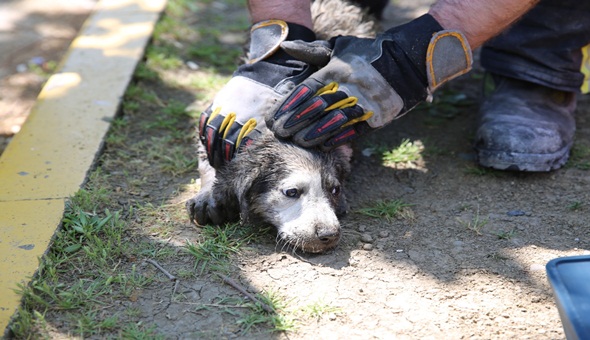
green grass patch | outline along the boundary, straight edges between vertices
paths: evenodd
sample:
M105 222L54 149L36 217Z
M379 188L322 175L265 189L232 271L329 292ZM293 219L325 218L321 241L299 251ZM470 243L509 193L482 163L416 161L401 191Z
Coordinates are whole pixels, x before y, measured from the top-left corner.
M275 333L292 331L296 329L296 320L293 314L288 311L288 303L281 295L274 291L270 290L253 295L259 302L254 302L248 299L244 298L222 297L218 299L215 304L203 304L196 307L195 311L214 311L218 310L223 313L229 314L235 317L236 323L240 328L240 332L244 335L263 327L265 332L270 332Z
M210 271L227 272L229 260L232 255L238 253L241 246L247 243L253 238L253 234L248 232L247 228L236 223L234 224L227 224L222 227L211 226L207 225L202 228L202 237L195 243L187 240L185 248L186 252L195 258L194 268L197 269L202 273L206 271Z
M151 45L147 48L146 52L146 56L147 60L146 65L149 68L159 68L165 70L169 70L178 68L183 65L183 61L178 54L177 49L168 45L158 46Z
M145 63L139 63L134 73L134 79L138 81L154 81L158 79L158 73L152 69Z
M582 209L584 205L584 203L579 201L575 201L568 204L567 209L573 211L577 211Z
M140 218L135 227L138 228L152 236L161 239L169 238L175 230L182 228L187 221L187 215L183 204L169 204L155 205L151 203L147 203L136 207L138 217ZM149 250L141 250L145 252Z
M341 309L339 307L335 307L320 300L305 306L301 310L302 313L308 317L313 319L319 321L328 315L333 314L340 313Z
M568 167L573 167L582 170L590 170L590 147L579 143L575 143L572 148L570 153L570 157L566 165Z
M22 306L9 327L13 336L17 338L43 338L48 336L45 318L48 313L61 313L68 330L79 337L97 336L107 334L112 330L122 326L115 315L99 315L93 311L109 303L113 298L129 296L129 292L150 283L151 279L137 273L134 266L125 268L121 266L121 259L129 257L131 250L127 243L125 233L125 223L121 218L119 212L112 212L107 209L102 212L89 211L85 209L99 206L101 202L93 201L90 191L80 190L67 204L61 228L56 234L51 249L40 261L38 272L27 285L19 285L16 290L22 297Z
M56 71L58 64L56 61L52 61L50 60L40 65L32 62L28 63L28 69L35 74L45 79L48 79Z
M393 165L401 163L415 162L421 159L421 153L424 148L421 142L418 141L412 142L408 139L404 139L398 147L392 150L386 151L382 153L382 160L384 165Z
M293 331L295 328L295 320L283 311L287 308L287 304L284 300L278 293L271 291L266 291L256 295L257 299L271 308L274 311L271 313L267 312L261 305L252 302L248 302L245 304L249 310L237 320L237 324L241 326L244 332L247 333L257 326L263 325L272 332L280 332Z
M505 240L509 240L513 238L516 234L517 233L515 229L512 229L508 231L504 231L502 230L496 233L497 237L500 239Z
M481 217L479 207L478 207L476 212L474 216L469 220L467 221L457 218L458 223L468 230L475 232L478 235L482 235L482 230L485 225L489 222L489 219Z
M194 58L208 65L216 68L223 72L232 72L236 67L243 53L242 49L231 46L226 46L216 41L210 42L203 42L189 49L188 52L189 57Z
M136 145L137 152L143 151L145 159L158 166L160 170L173 176L182 175L194 171L198 163L194 146L175 142L179 139L187 138L185 135L170 135L162 137L153 137L146 141L140 145Z
M157 327L154 325L148 326L140 322L132 323L127 325L122 329L121 334L121 339L138 340L146 339L155 340L163 340L166 338L157 332Z
M396 200L385 200L376 202L374 206L360 209L357 212L363 215L375 218L381 218L386 220L390 222L395 218L412 218L413 214L410 208L413 204L409 204L404 202L400 199Z

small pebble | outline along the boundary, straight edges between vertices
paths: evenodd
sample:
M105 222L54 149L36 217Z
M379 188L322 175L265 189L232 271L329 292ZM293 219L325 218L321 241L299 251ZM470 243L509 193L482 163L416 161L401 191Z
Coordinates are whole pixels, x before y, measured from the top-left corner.
M42 66L45 62L45 58L38 56L36 57L32 57L29 62L32 64L39 66Z
M526 214L527 213L521 210L510 210L512 211L508 211L507 214L509 216L522 216Z
M363 244L363 250L370 251L373 249L373 245L369 243L365 243L367 244Z
M362 153L363 156L368 157L372 156L375 152L376 151L372 148L365 148L367 149L363 149L361 153Z
M365 232L366 230L366 226L364 225L359 225L358 227L358 231L361 232Z
M361 241L364 243L372 243L373 241L373 239L371 235L366 233L361 235Z
M16 66L16 70L18 73L22 73L27 71L28 69L27 65L23 64L20 64Z
M543 271L545 270L545 266L541 264L533 264L529 266L530 271Z
M192 61L187 61L186 64L188 68L192 70L196 70L199 69L199 65L196 63Z
M389 232L387 231L383 231L379 232L379 237L381 238L385 238L389 236Z
M403 251L403 249L398 249L397 248L396 253L402 253Z

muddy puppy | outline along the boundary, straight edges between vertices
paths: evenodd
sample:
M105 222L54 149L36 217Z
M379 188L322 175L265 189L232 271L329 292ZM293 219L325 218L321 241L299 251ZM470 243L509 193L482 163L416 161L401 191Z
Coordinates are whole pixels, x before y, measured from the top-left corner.
M345 179L349 172L352 150L347 146L341 146L329 152L323 152L302 148L288 142L277 139L265 126L261 136L241 152L230 162L216 171L208 162L205 148L200 142L198 147L201 188L198 194L186 203L191 220L200 225L211 224L219 225L240 220L246 224L270 224L277 228L277 241L280 246L290 246L307 252L318 253L336 247L341 235L339 218L348 211L343 185ZM320 40L339 35L374 36L375 25L360 7L341 0L313 1L312 8L315 30Z
M303 149L290 143L279 141L268 131L227 165L216 172L206 160L206 154L202 148L199 152L201 181L202 187L199 193L187 203L190 215L198 223L212 223L217 225L241 219L242 223L251 224L271 224L277 228L277 239L279 243L291 245L307 252L321 252L336 246L340 238L340 226L338 218L346 213L347 205L342 186L345 178L349 172L350 148L344 147L338 148L328 153ZM207 177L214 174L215 178Z

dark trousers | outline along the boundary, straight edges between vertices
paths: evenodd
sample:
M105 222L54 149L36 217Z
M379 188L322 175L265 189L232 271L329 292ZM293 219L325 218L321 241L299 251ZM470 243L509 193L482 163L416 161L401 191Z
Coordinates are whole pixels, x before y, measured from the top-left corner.
M579 91L584 78L580 70L582 58L581 48L590 43L590 0L541 0L539 4L507 30L484 45L481 51L481 64L489 72L530 82L565 91Z

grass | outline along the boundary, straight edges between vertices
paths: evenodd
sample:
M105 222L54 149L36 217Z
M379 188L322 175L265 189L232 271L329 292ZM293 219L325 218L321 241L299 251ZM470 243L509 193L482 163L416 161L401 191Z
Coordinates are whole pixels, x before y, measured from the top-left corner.
M397 200L385 200L376 202L374 206L360 209L357 212L363 215L375 218L382 218L390 222L395 218L399 217L404 218L412 218L413 215L411 210L408 208L413 205L404 202L399 199Z
M268 306L271 307L274 312L270 313L264 310L261 305L249 302L245 304L248 308L248 312L243 315L237 320L237 324L241 326L243 332L247 333L259 325L263 325L272 332L282 332L295 330L295 322L288 314L283 311L287 308L287 304L279 294L273 291L266 291L256 295L257 298Z
M509 240L513 238L516 234L516 230L514 229L509 230L511 231L504 231L502 230L500 231L496 234L499 239L505 240Z
M488 254L486 257L496 261L503 262L510 259L510 257L505 255L501 253L496 252L494 253Z
M228 224L222 227L208 226L202 227L202 238L196 243L187 240L185 250L189 254L193 256L195 260L194 267L195 270L199 269L200 274L206 271L228 272L228 262L231 255L237 253L242 245L247 243L253 238L253 234L248 234L240 224Z
M424 147L420 141L412 142L408 139L404 139L398 147L394 149L387 151L383 152L382 156L382 160L384 165L394 165L400 163L404 163L413 162L417 161L421 159L421 152L423 151Z
M482 231L483 227L490 221L486 218L487 219L482 219L480 215L479 205L475 214L472 218L471 220L467 221L457 218L458 222L466 229L474 232L478 235L482 235Z
M590 170L590 147L579 143L575 143L572 148L570 153L570 157L567 163L566 162L566 167L573 167L582 170Z
M332 306L322 301L317 301L305 306L300 311L305 315L319 322L324 316L333 314L341 312L340 308Z
M40 64L30 61L27 66L29 70L30 71L39 76L43 78L47 79L53 75L57 69L58 63L58 62L52 60L44 62L45 61Z
M254 239L252 229L231 224L224 228L206 227L193 232L198 235L183 247L169 241L188 225L183 203L167 203L167 198L179 198L180 188L171 194L153 193L161 179L165 185L176 185L196 169L194 142L196 119L214 95L229 79L238 57L242 52L242 41L224 43L227 33L247 32L248 18L227 20L216 7L220 4L206 1L171 0L155 31L144 61L139 63L122 102L122 116L113 119L106 140L106 147L84 188L70 199L59 230L48 253L41 259L38 272L27 285L16 287L24 302L10 325L11 336L21 339L51 338L53 332L62 332L73 338L104 338L153 339L164 338L154 325L141 320L145 310L135 302L143 289L159 281L154 278L162 275L156 270L144 271L140 261L147 258L162 261L194 260L194 266L189 265L173 274L181 280L195 279L199 273L230 270L232 257L246 244ZM248 302L242 302L248 313L237 313L233 321L242 329L266 328L274 332L293 330L294 321L283 314L284 303L273 293L261 293L259 298L272 306L276 313L261 312L260 307ZM187 106L194 96L199 100L195 112L189 112ZM199 65L199 70L187 70L184 64L188 59ZM225 4L235 6L237 1L227 0ZM121 302L130 303L121 307Z
M135 339L133 340L150 339L157 340L166 338L162 335L157 333L156 327L155 325L147 326L140 322L136 322L138 323L133 323L129 324L123 328L121 334L121 338L126 339Z
M104 306L112 299L126 295L126 291L147 285L151 280L136 273L135 267L125 268L121 265L121 258L125 258L131 250L126 243L125 226L119 212L112 212L107 209L100 213L86 210L88 208L96 208L104 203L99 200L92 200L93 195L82 189L67 205L61 228L57 233L50 251L41 259L38 272L28 285L19 285L17 291L22 297L23 303L10 327L13 336L17 338L35 338L47 336L46 314L60 313L71 332L81 337L103 334L121 326L116 315L105 316L92 312L98 307Z
M197 306L195 311L209 311L217 309L224 313L229 314L236 317L236 325L238 325L242 334L247 334L256 329L263 327L270 332L281 332L292 331L296 329L296 321L293 317L287 310L288 306L288 302L280 295L276 291L268 290L254 295L256 299L270 308L272 312L266 311L262 304L253 302L245 298L221 297L213 304L202 304Z
M567 207L567 209L573 211L577 211L581 209L584 205L585 204L579 201L573 201L575 202L571 202Z
M183 62L178 55L175 48L167 45L161 46L150 45L146 50L147 64L148 67L157 68L165 70L169 70L178 68L183 65Z

